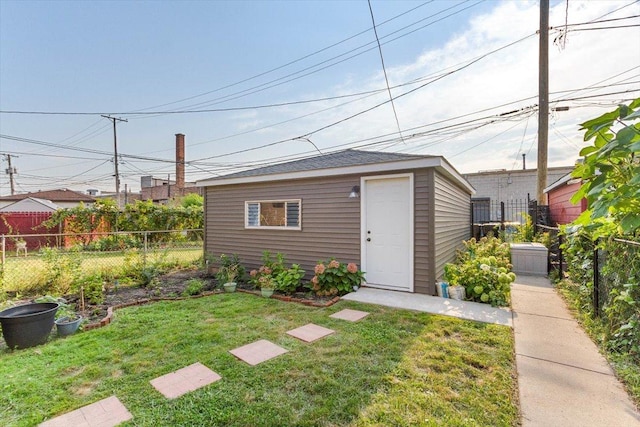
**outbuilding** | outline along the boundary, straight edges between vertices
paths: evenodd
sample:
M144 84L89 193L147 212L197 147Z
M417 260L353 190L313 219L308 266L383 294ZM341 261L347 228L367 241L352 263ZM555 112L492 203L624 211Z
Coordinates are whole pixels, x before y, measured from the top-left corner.
M197 185L204 188L205 206L205 251L211 255L238 254L242 262L250 268L259 266L263 250L285 254L288 263L298 263L310 274L317 261L333 258L343 262L357 262L366 274L366 286L435 295L435 282L442 276L445 263L453 260L464 239L470 238L470 199L475 189L442 157L353 150L344 151L259 168L199 181Z

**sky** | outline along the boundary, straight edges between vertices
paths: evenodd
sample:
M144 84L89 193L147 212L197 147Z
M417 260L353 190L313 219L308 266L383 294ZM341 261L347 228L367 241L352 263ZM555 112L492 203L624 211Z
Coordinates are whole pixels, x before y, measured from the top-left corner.
M526 168L535 168L537 156L538 50L539 2L478 0L375 1L335 1L30 1L0 0L0 151L3 155L0 172L6 172L8 156L16 169L15 190L21 192L67 188L83 192L89 189L115 191L113 124L105 115L121 119L116 126L121 188L139 192L141 176L175 179L175 133L186 135L186 181L197 181L244 169L348 148L443 156L462 174L495 169L522 169L522 154L526 154ZM640 95L640 2L632 0L550 0L549 91L550 105L548 167L572 165L585 145L578 125ZM0 173L0 195L10 194L9 175Z

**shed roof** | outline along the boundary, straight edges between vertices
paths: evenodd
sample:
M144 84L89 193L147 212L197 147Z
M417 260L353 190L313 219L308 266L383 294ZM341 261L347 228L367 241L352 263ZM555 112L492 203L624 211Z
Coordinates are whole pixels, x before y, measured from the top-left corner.
M95 202L96 199L88 195L68 189L56 189L54 190L49 190L18 194L11 195L0 197L0 201L16 201L28 198L35 198L47 200L54 202L86 202L90 203Z
M196 183L199 187L285 180L375 172L385 172L400 170L435 167L440 169L446 174L471 193L475 192L472 186L441 156L431 156L397 153L377 152L349 149L341 151L293 161L252 169L218 177L203 180Z
M53 212L61 208L51 201L33 197L28 197L28 198L16 201L2 208L0 208L0 212Z
M582 181L579 179L573 179L571 175L571 173L568 173L550 185L546 187L543 191L544 193L548 193L557 188L561 186L566 184L568 185L576 183L580 183Z

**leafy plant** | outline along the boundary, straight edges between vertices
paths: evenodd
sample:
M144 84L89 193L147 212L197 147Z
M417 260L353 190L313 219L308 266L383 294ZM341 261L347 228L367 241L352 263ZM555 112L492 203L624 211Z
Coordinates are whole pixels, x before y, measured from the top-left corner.
M80 282L81 284L83 297L92 304L96 305L101 304L104 300L104 280L101 274L93 274L88 276L83 277Z
M75 309L75 304L69 304L65 298L59 297L55 297L50 295L47 295L34 299L34 302L39 303L57 303L59 306L56 312L55 317L56 320L66 318L70 321L77 319L78 315Z
M510 296L510 283L515 280L515 274L510 271L511 267L509 255L509 245L493 237L484 237L478 241L474 239L464 242L466 250L459 252L455 263L449 263L445 265L445 274L444 278L451 286L464 286L466 291L467 299L478 302L488 303L494 306L508 306Z
M268 289L274 289L274 278L278 276L282 272L286 270L285 263L285 257L282 253L277 253L275 259L272 259L271 253L266 250L263 252L262 261L263 265L257 270L251 270L250 275L249 282L258 288L262 288L269 285Z
M305 274L305 270L302 269L299 264L293 264L290 268L282 271L275 277L276 285L276 289L282 292L289 294L295 292L300 285L303 278Z
M194 278L187 281L185 288L182 295L185 296L190 296L197 295L201 293L204 287L204 282L200 279Z
M220 266L216 275L217 284L222 284L236 281L236 279L242 281L246 275L245 267L241 263L237 254L233 254L229 256L221 253L219 260Z
M636 123L640 118L640 97L628 105L621 105L615 110L581 124L581 130L585 130L584 141L593 140L593 144L581 150L580 155L584 157L584 163L576 167L572 174L573 177L582 179L583 183L581 187L570 200L575 204L583 198L587 199L589 208L575 222L588 227L597 228L601 223L598 219L608 217L614 219L621 233L631 235L640 230L640 160L640 123Z
M63 252L55 248L44 248L42 251L42 258L46 265L46 287L51 290L56 294L62 295L67 293L72 290L73 285L80 279L82 259L77 248L73 248L67 252Z
M343 295L352 291L354 286L360 286L365 279L364 272L360 271L355 263L341 263L333 258L324 262L319 261L314 270L315 274L311 282L310 287L316 294L320 296Z

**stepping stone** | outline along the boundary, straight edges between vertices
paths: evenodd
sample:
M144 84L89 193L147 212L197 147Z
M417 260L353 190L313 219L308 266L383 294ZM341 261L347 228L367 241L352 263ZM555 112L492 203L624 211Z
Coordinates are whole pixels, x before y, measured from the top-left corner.
M335 333L335 331L312 323L306 325L286 332L289 335L299 339L305 342L312 342L331 334Z
M198 362L186 367L154 379L150 381L154 388L155 388L168 399L173 399L217 381L222 377Z
M112 396L55 418L47 421L40 424L40 427L66 427L70 426L79 427L112 427L134 418L116 396Z
M253 366L288 352L287 350L266 340L260 340L253 343L231 350L229 352L241 360Z
M344 309L329 316L329 317L337 319L345 320L353 322L360 320L368 315L370 313L366 312L357 310Z

